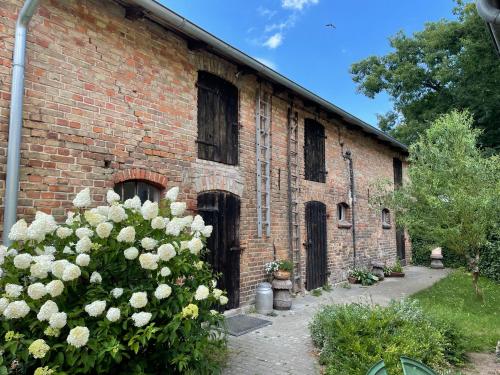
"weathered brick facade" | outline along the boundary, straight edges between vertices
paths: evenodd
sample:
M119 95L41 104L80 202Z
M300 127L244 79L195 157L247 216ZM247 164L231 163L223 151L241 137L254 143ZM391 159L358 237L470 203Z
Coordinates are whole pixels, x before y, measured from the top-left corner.
M103 201L106 190L127 179L147 180L162 188L181 186L181 199L187 200L190 210L196 210L197 193L210 190L230 191L241 198L241 303L250 302L257 284L264 279L263 264L273 259L274 248L279 259L288 257L287 132L288 92L277 94L272 97L271 237L257 238L255 116L255 99L259 85L272 89L267 82L259 83L254 74L238 74L238 66L203 49L190 50L186 39L145 18L134 20L125 19L125 8L110 0L43 0L31 23L28 34L20 190L18 216L31 218L37 209L49 212L62 219L76 192L89 185L96 202ZM303 213L306 201L317 200L327 205L328 265L332 282L345 278L347 269L352 266L352 231L347 228L339 228L336 213L338 202L350 203L348 162L341 156L345 150L352 150L356 188L358 260L366 264L371 258L392 261L396 258L395 228L383 229L380 211L369 208L370 184L380 177L393 178L393 159L404 155L357 130L351 130L344 124L329 120L326 113L305 106L298 98L292 103L299 114L299 150L303 145L303 122L306 117L315 118L326 127L326 184L304 180L303 154L299 152L300 180L300 208ZM239 165L233 166L197 159L197 74L200 69L211 72L236 85L239 90ZM0 198L4 194L13 45L16 16L22 4L22 0L0 0ZM304 217L301 213L301 238L306 238Z

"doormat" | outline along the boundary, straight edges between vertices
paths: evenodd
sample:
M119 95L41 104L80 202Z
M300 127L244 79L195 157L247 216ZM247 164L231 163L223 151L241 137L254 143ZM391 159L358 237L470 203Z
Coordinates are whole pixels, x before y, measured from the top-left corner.
M236 315L225 320L227 329L229 334L233 336L240 336L242 335L263 327L273 323L270 321L245 315Z

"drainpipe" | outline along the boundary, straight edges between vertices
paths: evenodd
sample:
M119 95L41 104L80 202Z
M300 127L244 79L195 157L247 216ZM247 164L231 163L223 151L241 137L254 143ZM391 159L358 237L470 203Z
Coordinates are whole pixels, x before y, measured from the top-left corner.
M355 204L356 200L355 195L355 187L353 167L353 162L352 158L351 151L347 150L343 156L344 160L348 160L349 166L350 188L352 201L351 205L352 223L352 232L353 254L353 268L356 268L356 261L357 257L356 252L356 232L355 209Z
M476 6L478 13L487 23L490 31L495 43L498 53L500 53L500 0L476 0Z
M18 16L16 26L14 47L13 66L10 109L7 166L4 205L3 245L9 246L11 241L7 238L11 228L16 220L18 192L19 186L20 150L22 133L23 113L24 83L26 40L28 25L39 3L39 0L26 0Z

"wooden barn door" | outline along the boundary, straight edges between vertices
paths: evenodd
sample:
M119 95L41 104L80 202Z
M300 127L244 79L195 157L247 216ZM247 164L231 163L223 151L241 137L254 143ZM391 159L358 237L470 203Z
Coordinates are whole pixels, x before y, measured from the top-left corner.
M327 284L327 245L326 206L322 202L312 201L306 204L306 216L307 238L306 246L307 256L306 281L306 290L312 290Z
M198 212L203 218L206 224L213 226L213 231L207 242L207 247L209 250L206 260L212 265L214 272L222 274L218 281L218 287L227 291L229 300L227 305L223 308L228 309L239 307L240 275L240 257L239 234L240 204L239 198L231 193L216 191L202 193L198 195Z

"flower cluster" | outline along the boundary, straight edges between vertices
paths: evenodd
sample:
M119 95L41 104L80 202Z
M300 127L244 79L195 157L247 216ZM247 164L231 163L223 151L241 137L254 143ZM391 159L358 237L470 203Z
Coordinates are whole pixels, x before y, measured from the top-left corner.
M172 322L188 319L194 323L187 336L198 335L203 342L210 342L203 337L211 334L206 325L218 330L221 315L214 313L213 307L226 304L228 300L223 291L217 288L209 265L200 259L208 236L213 230L200 216L185 216L186 203L177 201L179 188L172 188L166 194L165 204L147 201L142 204L137 196L120 203L120 196L110 189L105 196L108 205L92 208L91 190L87 188L77 194L73 202L76 212L69 212L64 224L58 225L52 216L38 212L30 225L22 218L11 229L9 237L13 242L11 248L0 247L0 287L5 292L0 298L0 318L12 331L7 332L5 343L19 341L18 351L26 351L30 359L27 365L31 372L39 375L56 373L54 369L71 373L75 366L84 366L86 355L102 360L96 373L108 373L125 358L123 370L128 368L138 350L132 338L144 330L164 332L141 341L141 353L156 359L149 361L137 361L143 366L151 366L147 372L157 373L155 366L169 367L175 364L175 353L159 355L155 345L172 346L168 342L183 334ZM73 357L64 357L62 364L58 351L69 351ZM16 361L20 353L14 353L7 361ZM193 361L192 366L204 366ZM83 358L75 362L76 357Z

